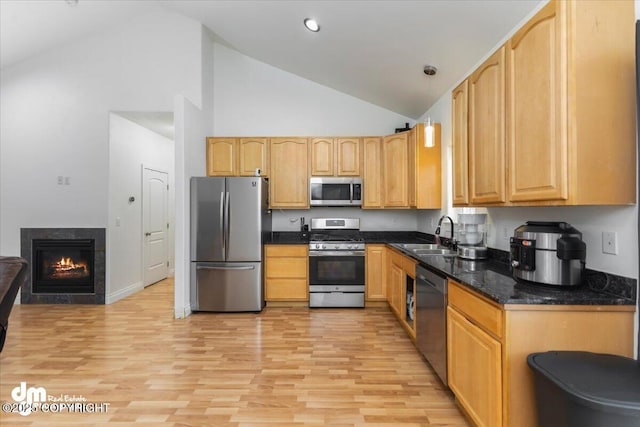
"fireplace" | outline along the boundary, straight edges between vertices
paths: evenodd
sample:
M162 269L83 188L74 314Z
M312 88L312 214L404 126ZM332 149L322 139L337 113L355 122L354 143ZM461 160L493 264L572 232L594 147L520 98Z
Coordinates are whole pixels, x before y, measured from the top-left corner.
M21 256L27 260L30 266L25 283L21 289L21 303L26 304L105 304L106 259L105 255L106 243L106 230L102 228L21 228Z
M32 278L32 293L94 293L94 251L95 241L91 239L33 239L32 244Z

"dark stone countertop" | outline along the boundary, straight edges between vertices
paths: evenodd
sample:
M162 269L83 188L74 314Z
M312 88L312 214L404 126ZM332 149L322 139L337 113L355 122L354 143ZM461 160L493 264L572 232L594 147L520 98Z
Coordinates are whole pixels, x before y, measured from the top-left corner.
M606 292L600 292L602 276L606 276L606 283L613 287L622 279L621 289L636 289L634 280L587 270L586 279L590 283L592 278L596 278L595 287L585 284L575 287L561 289L549 286L521 283L513 279L508 263L508 253L490 248L490 259L483 261L466 261L456 257L434 256L420 258L411 252L392 244L397 243L434 243L434 235L414 231L392 232L383 231L377 232L363 231L359 233L366 243L388 244L403 253L415 259L424 267L447 277L451 278L499 304L579 305L635 305L635 293L621 292L617 295ZM272 232L264 243L273 244L307 244L310 232ZM626 283L629 279L634 283Z
M391 246L418 261L423 267L451 278L484 296L500 304L509 304L530 305L534 304L553 305L636 305L633 300L592 290L586 284L569 288L560 288L549 286L521 283L512 278L508 265L490 259L482 261L468 261L453 257L438 256L418 257L411 252L393 244Z

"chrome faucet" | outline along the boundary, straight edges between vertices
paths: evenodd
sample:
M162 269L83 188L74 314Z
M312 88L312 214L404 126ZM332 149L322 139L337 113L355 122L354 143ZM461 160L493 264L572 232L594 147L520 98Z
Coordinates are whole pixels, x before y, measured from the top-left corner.
M445 215L441 217L440 216L436 230L435 229L436 241L439 245L440 244L447 246L455 247L454 234L454 223L451 217ZM440 242L440 238L441 228L442 221L446 218L450 221L451 225L449 243L446 245Z

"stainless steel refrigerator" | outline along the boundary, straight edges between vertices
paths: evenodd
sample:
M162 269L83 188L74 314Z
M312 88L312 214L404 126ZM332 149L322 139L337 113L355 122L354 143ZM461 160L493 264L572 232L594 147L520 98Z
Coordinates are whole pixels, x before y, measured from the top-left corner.
M260 177L192 177L191 182L191 241L190 302L193 311L239 312L244 311L261 311L264 305L263 264L263 242L266 235L271 232L271 216L268 207L268 180Z

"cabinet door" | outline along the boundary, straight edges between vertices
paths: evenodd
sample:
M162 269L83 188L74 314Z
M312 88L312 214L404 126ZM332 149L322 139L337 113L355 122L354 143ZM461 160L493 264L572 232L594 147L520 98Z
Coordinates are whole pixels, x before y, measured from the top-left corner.
M275 138L270 140L270 155L271 159L270 176L270 201L272 207L281 208L309 208L309 203L308 149L307 138Z
M334 150L335 152L334 140L330 138L315 138L311 140L311 176L333 176L335 171L334 162Z
M390 258L389 285L388 293L389 297L388 301L393 312L400 318L404 305L402 304L403 292L403 288L405 285L405 274L402 263L403 258L402 255L392 251L389 255Z
M386 207L408 207L408 141L407 132L397 133L383 138L383 205Z
M510 39L507 45L507 118L509 175L509 200L516 201L567 199L567 130L566 93L567 75L566 62L563 58L561 44L567 37L566 23L559 15L559 9L567 6L561 1L551 1Z
M261 176L269 176L267 157L268 142L266 138L241 138L238 143L238 175L243 176L255 176L256 169L260 169L261 173Z
M482 330L470 322L455 309L448 307L447 312L447 341L448 385L454 393L457 400L477 426L493 427L502 425L502 371L501 344Z
M363 158L363 208L378 208L382 207L382 183L383 179L382 160L382 138L368 137L363 139L363 149L364 153Z
M207 176L233 176L236 171L236 140L233 138L215 138L207 138L207 156L206 160Z
M503 46L486 61L469 77L469 109L468 113L469 127L469 176L470 200L472 204L502 203L506 200L505 183L506 179L505 162L505 123L504 119L505 101L505 67L504 60L505 50ZM531 159L533 164L538 164L537 160Z
M360 152L360 145L361 143L359 138L340 138L336 140L336 155L337 159L336 172L337 176L360 176L360 165L361 161Z
M468 106L468 78L452 91L452 136L453 178L453 206L468 205L469 201L468 190Z
M386 252L385 245L366 245L366 275L365 280L366 284L365 288L366 292L366 301L373 301L380 300L384 301L387 299L386 284L386 262L385 258Z
M417 202L416 197L417 188L416 183L417 153L417 136L418 126L414 126L407 134L407 144L408 156L407 167L408 181L407 185L408 197L408 207L416 207Z

